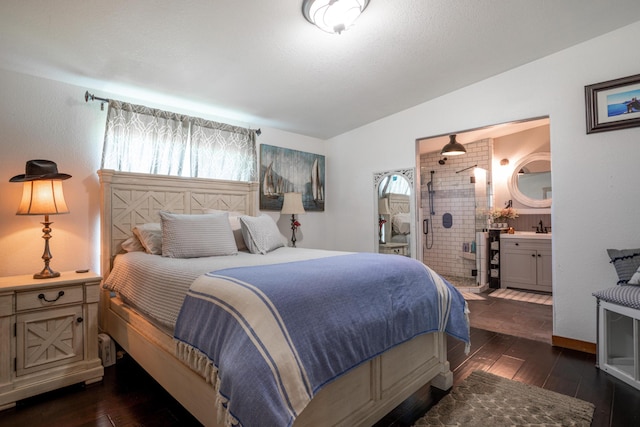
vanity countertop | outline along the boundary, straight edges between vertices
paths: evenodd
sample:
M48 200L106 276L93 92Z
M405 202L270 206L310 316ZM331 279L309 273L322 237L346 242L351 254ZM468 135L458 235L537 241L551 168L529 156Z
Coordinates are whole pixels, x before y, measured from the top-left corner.
M499 234L501 239L512 239L517 238L524 239L522 238L531 239L552 239L552 233L538 233L531 231L517 231L513 234L503 233Z

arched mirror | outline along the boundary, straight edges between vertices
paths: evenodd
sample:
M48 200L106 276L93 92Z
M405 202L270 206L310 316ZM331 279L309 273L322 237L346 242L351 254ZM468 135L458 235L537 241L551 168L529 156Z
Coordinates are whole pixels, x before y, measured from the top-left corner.
M508 181L508 185L510 193L514 199L526 206L537 208L550 208L552 201L551 170L551 154L547 152L540 152L528 155L522 159L516 164L510 180Z
M414 189L414 169L400 169L391 171L374 173L374 208L375 252L405 255L415 257L415 212Z

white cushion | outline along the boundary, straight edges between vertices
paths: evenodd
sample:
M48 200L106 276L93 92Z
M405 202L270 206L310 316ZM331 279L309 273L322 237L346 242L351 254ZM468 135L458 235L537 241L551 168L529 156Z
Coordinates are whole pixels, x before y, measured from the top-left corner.
M284 246L284 242L277 226L273 219L265 213L257 217L245 216L240 216L239 219L241 226L244 240L250 252L256 254L265 254L278 248Z
M148 223L134 227L132 231L136 237L137 237L147 253L159 255L162 254L162 231L160 223Z
M410 223L411 219L409 213L396 213L392 218L392 225L394 234L401 234L405 235L410 233Z
M177 214L161 211L160 215L162 224L162 256L177 258L189 258L213 256L233 255L237 254L237 248L229 222L228 213L214 214L197 214L193 215L183 214Z
M121 245L122 249L126 251L127 252L144 252L146 251L144 247L141 243L139 239L135 235L122 242Z
M639 267L629 280L628 283L629 284L636 285L640 285L640 267Z

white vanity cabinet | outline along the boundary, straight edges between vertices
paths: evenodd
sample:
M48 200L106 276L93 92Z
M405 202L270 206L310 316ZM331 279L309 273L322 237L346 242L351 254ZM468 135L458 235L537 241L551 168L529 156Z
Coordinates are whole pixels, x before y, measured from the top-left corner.
M515 288L548 292L552 292L552 262L551 239L544 237L529 237L517 234L511 235L502 233L500 246L501 288Z

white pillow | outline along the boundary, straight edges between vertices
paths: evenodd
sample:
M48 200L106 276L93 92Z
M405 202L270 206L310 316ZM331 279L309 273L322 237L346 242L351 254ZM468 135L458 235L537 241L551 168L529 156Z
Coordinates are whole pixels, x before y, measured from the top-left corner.
M127 252L145 252L145 249L138 238L134 235L123 242L121 244L122 249L126 251Z
M393 234L410 234L410 213L398 213L393 216L392 220Z
M281 234L276 224L272 218L265 213L257 217L245 216L240 216L239 219L241 226L244 240L250 252L255 254L259 253L264 254L284 246Z
M160 215L162 226L162 256L176 258L189 258L213 256L233 255L237 254L237 249L229 221L227 213L215 214L198 214L194 215L184 214L177 214L161 211Z
M147 253L161 255L162 253L162 231L160 223L149 223L145 224L139 225L132 229L133 233L137 237Z
M247 246L244 240L242 233L241 225L239 219L240 216L245 215L240 212L230 211L228 213L229 217L229 221L234 237L236 245L238 250L247 250ZM206 214L215 213L223 213L228 211L217 210L213 209L207 209L203 212Z
M640 267L638 267L637 271L634 273L627 283L633 285L640 285Z

